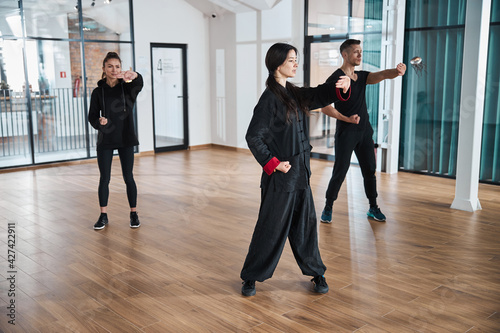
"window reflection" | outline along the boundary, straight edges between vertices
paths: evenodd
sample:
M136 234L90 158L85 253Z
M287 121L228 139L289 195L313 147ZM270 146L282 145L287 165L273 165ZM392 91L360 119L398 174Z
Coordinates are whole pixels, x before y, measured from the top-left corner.
M308 6L308 20L307 24L308 28L308 35L321 35L340 34L344 34L348 32L348 0L315 0L313 1L309 1Z
M86 120L90 94L102 74L102 60L108 51L116 51L121 55L125 69L133 66L130 24L129 0L116 0L108 2L87 0L45 0L1 0L0 6L0 168L38 163L84 158L95 156L95 130L89 126ZM87 40L95 40L95 42L81 42L81 30ZM22 25L23 19L26 27L23 33ZM75 5L81 4L82 9Z

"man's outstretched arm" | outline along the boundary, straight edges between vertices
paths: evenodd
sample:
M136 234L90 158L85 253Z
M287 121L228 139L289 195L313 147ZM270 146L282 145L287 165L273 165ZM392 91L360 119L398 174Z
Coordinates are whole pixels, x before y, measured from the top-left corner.
M367 84L376 84L386 79L393 79L399 76L405 75L406 67L405 63L401 63L396 66L396 68L384 70L382 71L369 73L368 77L367 78Z

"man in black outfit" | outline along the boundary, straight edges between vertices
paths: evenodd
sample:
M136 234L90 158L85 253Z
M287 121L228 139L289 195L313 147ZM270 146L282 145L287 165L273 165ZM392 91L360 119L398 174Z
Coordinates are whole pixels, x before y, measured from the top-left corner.
M385 221L386 217L381 211L377 204L376 175L375 177L376 163L374 148L374 143L372 138L374 131L369 121L365 97L366 84L376 84L386 79L392 79L405 74L406 65L402 63L398 64L395 68L372 73L367 71L355 71L355 66L360 66L362 59L362 50L359 40L347 39L340 47L340 52L343 58L343 64L326 81L337 81L340 76L346 75L351 78L351 97L346 101L335 102L335 108L329 106L322 108L322 112L337 119L335 138L335 161L333 171L326 194L326 204L321 216L321 222L332 223L332 207L349 168L352 152L356 154L363 177L365 190L370 206L367 215L378 221Z

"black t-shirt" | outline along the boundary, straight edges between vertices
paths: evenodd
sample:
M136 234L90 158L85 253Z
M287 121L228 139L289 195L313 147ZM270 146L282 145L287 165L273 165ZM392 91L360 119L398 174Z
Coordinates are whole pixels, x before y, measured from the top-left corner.
M340 133L342 131L363 131L371 127L369 120L365 96L367 82L367 78L370 72L366 71L354 71L357 75L357 81L351 80L351 93L350 98L346 101L338 101L334 103L334 107L342 114L347 117L357 114L360 118L359 124L350 123L339 120L337 120L336 131ZM340 76L347 75L339 68L328 78L326 82L337 81Z

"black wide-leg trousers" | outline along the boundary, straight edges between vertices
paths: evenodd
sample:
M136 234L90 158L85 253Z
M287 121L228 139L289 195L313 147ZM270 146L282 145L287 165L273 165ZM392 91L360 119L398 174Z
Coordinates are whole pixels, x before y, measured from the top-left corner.
M261 204L258 218L249 249L240 277L244 280L253 280L261 282L272 276L281 256L287 237L295 258L303 274L310 276L323 275L326 269L321 259L318 246L317 221L311 190L309 186L307 189L290 192L276 192L263 189L261 195Z

